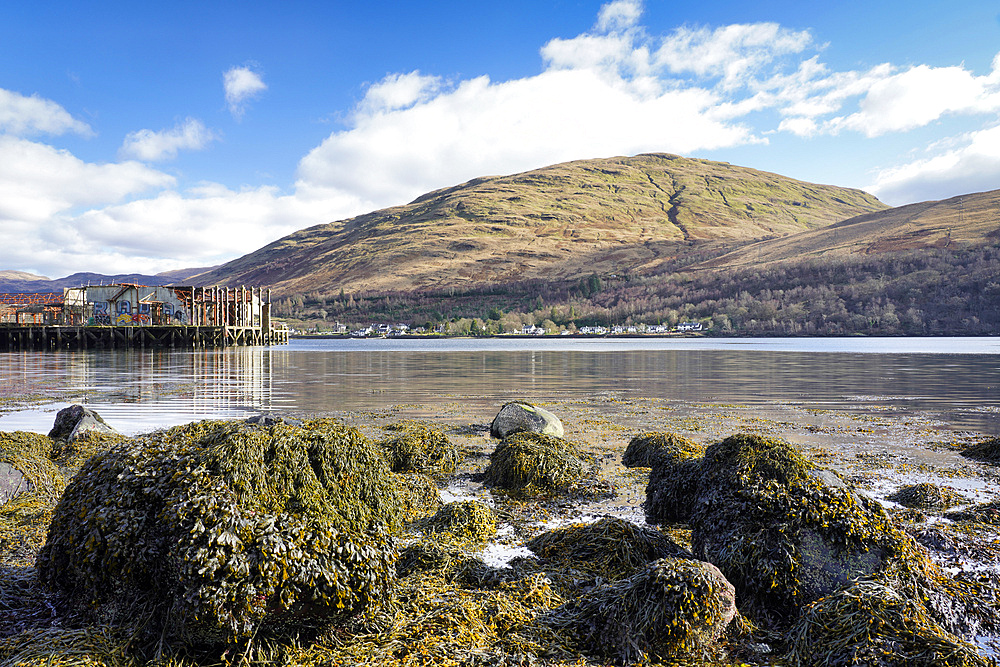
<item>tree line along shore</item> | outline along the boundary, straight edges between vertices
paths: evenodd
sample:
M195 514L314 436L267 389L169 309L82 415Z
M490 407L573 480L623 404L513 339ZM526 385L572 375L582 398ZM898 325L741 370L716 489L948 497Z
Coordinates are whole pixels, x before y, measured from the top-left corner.
M821 336L872 335L883 336L994 335L1000 332L1000 245L969 248L935 249L880 255L866 255L721 270L687 270L685 264L668 265L657 275L595 274L575 281L527 281L438 290L346 293L337 289L276 297L272 311L299 331L329 331L341 322L351 331L374 324L397 325L461 335L497 335L538 327L555 334L592 327L659 325L672 329L686 323L698 323L707 334L738 336Z

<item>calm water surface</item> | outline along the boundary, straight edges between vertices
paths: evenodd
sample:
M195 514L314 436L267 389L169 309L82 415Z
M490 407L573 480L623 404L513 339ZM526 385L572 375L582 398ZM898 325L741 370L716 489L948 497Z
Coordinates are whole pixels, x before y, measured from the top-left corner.
M470 421L489 421L501 403L518 397L539 402L602 398L654 398L670 402L760 405L787 404L808 407L867 412L917 413L940 420L956 428L1000 436L1000 338L692 339L588 339L296 340L285 346L215 350L146 350L0 353L0 398L30 394L60 397L39 407L16 409L0 416L0 430L49 431L55 411L71 402L86 402L119 430L131 434L204 418L232 418L264 413L314 413L384 409L391 406L459 404L467 407Z

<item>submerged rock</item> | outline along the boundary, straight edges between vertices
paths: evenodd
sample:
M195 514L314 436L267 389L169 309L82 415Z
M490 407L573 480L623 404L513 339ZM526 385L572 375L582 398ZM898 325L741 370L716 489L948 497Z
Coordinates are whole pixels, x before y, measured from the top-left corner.
M531 495L565 491L585 473L585 465L582 454L573 443L556 437L535 433L518 432L504 439L490 455L490 463L484 474L484 483L510 491Z
M584 648L625 664L646 664L650 662L700 658L711 653L715 642L736 615L735 589L714 565L705 562L670 557L655 561L630 577L598 587L557 609L544 622L569 630Z
M242 645L260 629L299 632L342 621L384 600L394 580L394 551L385 531L399 523L399 504L386 462L361 433L334 420L313 420L296 426L280 423L264 426L233 422L203 422L166 430L125 442L90 459L70 483L55 510L47 540L36 561L39 580L80 613L94 612L115 624L144 629L146 642Z
M56 416L53 426L48 435L49 438L71 442L89 433L116 433L118 432L106 423L97 412L78 404L74 404L59 411Z
M564 429L560 420L549 411L526 402L516 401L505 404L493 420L490 427L490 432L493 438L503 439L513 434L523 432L537 433L562 438L564 434Z
M884 667L985 667L991 663L979 656L975 647L943 629L932 619L923 605L882 584L863 580L812 603L806 607L790 633L789 663L794 667L845 667L853 665L876 665Z

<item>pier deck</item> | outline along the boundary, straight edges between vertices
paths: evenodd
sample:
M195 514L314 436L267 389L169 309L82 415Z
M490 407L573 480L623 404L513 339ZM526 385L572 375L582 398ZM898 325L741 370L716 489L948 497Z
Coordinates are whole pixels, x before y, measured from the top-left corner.
M27 350L144 348L148 347L189 348L284 344L288 342L288 330L282 326L265 330L259 327L174 325L154 326L82 326L60 325L0 325L0 350Z

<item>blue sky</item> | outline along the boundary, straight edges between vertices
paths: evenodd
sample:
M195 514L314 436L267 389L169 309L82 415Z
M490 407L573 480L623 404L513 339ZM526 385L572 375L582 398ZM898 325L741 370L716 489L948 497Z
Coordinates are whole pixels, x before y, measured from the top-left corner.
M456 2L31 2L11 0L0 5L0 267L59 277L78 271L149 273L222 263L302 228L406 202L427 191L484 175L513 173L573 159L665 152L722 160L809 181L863 188L894 205L1000 188L1000 6L995 2L704 2L536 0L492 3Z

